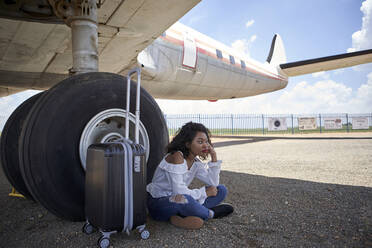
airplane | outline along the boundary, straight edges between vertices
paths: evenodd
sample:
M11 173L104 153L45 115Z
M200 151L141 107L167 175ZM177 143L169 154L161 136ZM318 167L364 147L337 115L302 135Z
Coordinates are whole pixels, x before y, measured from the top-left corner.
M126 75L133 67L141 67L142 74L140 133L140 142L147 148L147 181L151 180L154 170L165 153L164 148L168 143L168 133L164 116L153 98L176 99L202 99L211 101L251 96L283 89L288 83L288 77L372 62L372 49L295 62L287 63L283 42L279 35L274 36L267 60L262 64L240 54L229 47L177 22L186 13L200 1L153 0L33 0L25 1L1 0L0 5L0 96L5 96L28 89L44 90L23 102L10 116L2 132L0 147L1 164L8 180L16 190L28 198L38 202L58 217L74 221L84 221L84 191L86 150L93 143L113 141L125 137L125 127ZM132 100L130 118L130 140L134 138L134 102ZM131 100L135 95L135 87L131 87Z

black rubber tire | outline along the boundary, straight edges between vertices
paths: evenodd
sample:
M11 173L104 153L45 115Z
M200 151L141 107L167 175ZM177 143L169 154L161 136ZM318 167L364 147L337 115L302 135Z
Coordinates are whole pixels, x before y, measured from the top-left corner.
M5 125L1 134L0 150L1 164L4 172L8 180L13 187L20 193L28 199L34 200L33 199L23 179L20 168L19 162L18 149L19 139L23 125L24 121L26 120L27 116L37 100L38 100L42 93L38 93L24 101L23 103L16 108L8 119Z
M22 131L20 142L20 157L21 171L27 185L35 199L51 212L62 218L74 221L81 221L85 219L84 208L84 202L85 172L80 162L79 151L79 143L82 132L89 120L98 113L107 109L118 108L125 109L126 99L126 79L119 75L108 73L85 73L64 80L43 94L42 98L36 103L26 121L25 127ZM164 117L156 102L145 90L141 88L141 121L144 125L148 134L151 148L147 165L149 182L158 164L164 156L165 147L168 143L168 133ZM132 82L131 93L131 99L135 98L135 88ZM135 112L135 101L132 100L130 111Z

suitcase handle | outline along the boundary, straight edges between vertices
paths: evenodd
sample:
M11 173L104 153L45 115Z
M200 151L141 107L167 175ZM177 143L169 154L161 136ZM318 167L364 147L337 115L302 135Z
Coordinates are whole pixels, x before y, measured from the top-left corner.
M141 73L141 69L142 68L138 67L129 71L127 75L127 93L126 112L125 133L125 138L129 140L129 123L130 93L130 86L131 76L136 73L137 73L137 83L136 100L135 121L135 143L139 145L139 130L140 104L140 93Z

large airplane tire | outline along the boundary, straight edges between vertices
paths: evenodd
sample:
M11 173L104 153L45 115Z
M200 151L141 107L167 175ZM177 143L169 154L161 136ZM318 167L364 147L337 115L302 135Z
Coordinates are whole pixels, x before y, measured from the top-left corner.
M109 141L124 137L125 131L124 122L126 98L126 79L118 75L107 73L85 73L64 80L43 94L43 98L36 103L27 119L26 127L22 130L20 145L20 158L23 176L34 198L50 211L59 217L74 221L81 221L85 219L84 211L85 161L86 148L93 143ZM163 114L154 100L145 90L141 88L140 142L149 150L147 166L148 170L148 182L152 177L154 171L164 155L165 147L168 143L168 133ZM135 98L136 84L132 82L131 87L131 101L130 112L135 113ZM133 115L131 113L130 124L130 138L133 139L134 133Z
M19 162L18 149L19 139L24 121L25 121L28 114L35 103L38 100L42 93L38 93L24 101L24 102L15 109L8 119L2 131L1 135L0 150L1 164L6 177L11 185L20 193L24 196L29 199L33 199L23 179L20 168Z

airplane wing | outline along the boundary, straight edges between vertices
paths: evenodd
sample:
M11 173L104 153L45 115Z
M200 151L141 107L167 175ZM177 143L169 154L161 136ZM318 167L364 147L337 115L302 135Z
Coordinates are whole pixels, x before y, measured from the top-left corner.
M70 29L64 24L56 24L56 20L50 15L46 18L32 19L30 13L22 14L22 5L17 9L1 9L0 15L0 97L26 89L47 89L68 76L68 71L72 66L71 38ZM136 58L138 54L163 32L197 4L201 0L189 0L185 1L169 0L105 0L98 11L99 70L104 72L123 73L137 63Z
M101 71L107 71L119 73L132 64L136 63L136 58L138 54L158 37L168 28L179 19L201 0L189 0L185 1L171 0L127 0L125 1L105 1L100 10L99 22L105 24L105 28L101 29L100 35L106 39L101 39L101 46L103 48L100 54L99 66ZM115 26L115 32L110 28ZM109 13L106 16L105 12Z
M306 60L288 63L281 64L279 65L282 71L288 76L297 76L317 72L330 70L347 67L353 66L366 63L372 63L372 49L368 49L370 50L366 50L360 51L347 53L343 54L324 57Z

